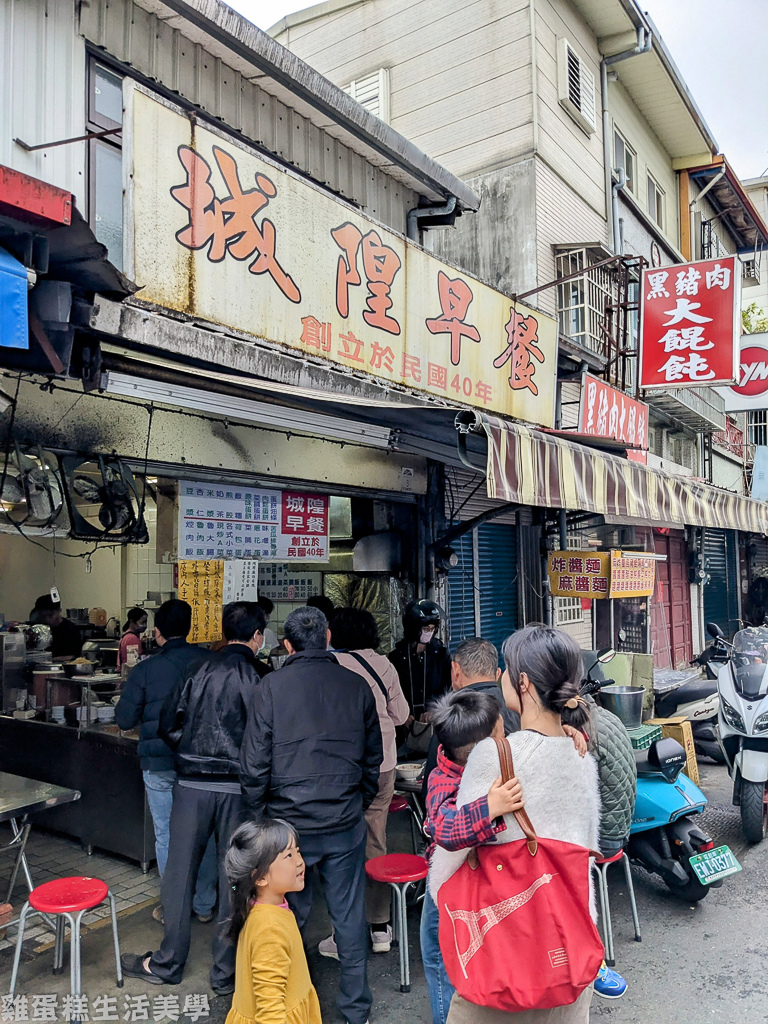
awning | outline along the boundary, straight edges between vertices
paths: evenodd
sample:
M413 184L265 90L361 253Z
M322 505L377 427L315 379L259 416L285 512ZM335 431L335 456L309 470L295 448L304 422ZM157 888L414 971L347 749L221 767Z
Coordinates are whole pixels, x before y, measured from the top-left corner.
M562 508L642 521L652 525L688 525L768 534L768 505L704 483L676 476L515 423L483 414L474 414L474 422L469 422L469 414L461 414L457 425L460 430L484 430L487 435L487 492L489 497L506 502L558 509Z

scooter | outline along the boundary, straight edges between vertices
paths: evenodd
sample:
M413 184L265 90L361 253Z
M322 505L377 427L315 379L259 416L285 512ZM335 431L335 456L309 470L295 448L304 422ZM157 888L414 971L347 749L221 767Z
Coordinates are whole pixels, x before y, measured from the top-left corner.
M672 738L664 738L651 744L648 750L635 752L638 776L636 801L627 851L630 858L651 873L658 875L675 895L689 902L697 902L704 898L712 886L719 887L724 877L741 870L728 846L717 848L710 837L699 825L697 819L708 803L704 794L682 771L686 764L686 755L683 747ZM613 653L607 650L599 653L581 688L581 694L594 694L613 681L593 679L593 669L609 660Z
M719 728L720 741L733 783L733 804L740 807L742 827L745 838L752 843L762 842L768 830L768 626L746 628L736 633L732 644L725 640L722 630L716 623L709 623L706 630L716 641L728 648L730 657L720 668L717 679L720 697Z
M657 717L668 718L681 716L686 718L691 724L694 743L697 754L708 757L719 763L724 763L725 759L719 743L716 729L720 702L716 677L704 679L696 678L657 698L655 704L655 713ZM718 663L711 660L707 662L707 668Z

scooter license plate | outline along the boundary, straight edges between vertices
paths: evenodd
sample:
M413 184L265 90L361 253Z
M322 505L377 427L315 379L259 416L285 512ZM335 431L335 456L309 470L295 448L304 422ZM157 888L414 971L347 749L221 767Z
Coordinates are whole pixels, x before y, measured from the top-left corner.
M722 846L690 857L690 863L701 883L707 885L713 883L742 870L741 866L728 846Z

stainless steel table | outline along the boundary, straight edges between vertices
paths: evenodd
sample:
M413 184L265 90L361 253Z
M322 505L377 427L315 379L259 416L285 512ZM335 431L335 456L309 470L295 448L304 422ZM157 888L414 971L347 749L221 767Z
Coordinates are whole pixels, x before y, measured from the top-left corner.
M9 821L14 838L0 849L16 853L5 902L10 903L20 867L23 872L30 893L34 887L25 852L27 842L31 828L30 815L36 814L49 808L79 800L81 795L79 791L11 774L0 772L0 822ZM18 919L14 919L0 923L0 929L6 928Z

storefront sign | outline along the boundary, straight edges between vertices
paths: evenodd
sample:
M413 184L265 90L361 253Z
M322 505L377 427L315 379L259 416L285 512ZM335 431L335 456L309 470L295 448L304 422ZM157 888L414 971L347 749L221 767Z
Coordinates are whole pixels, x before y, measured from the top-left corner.
M742 335L740 349L738 383L728 387L717 388L718 393L725 399L725 411L730 412L763 410L768 409L768 334Z
M359 374L545 426L554 424L557 341L557 321L510 299L445 264L315 187L212 128L202 126L166 103L155 101L135 85L131 91L134 129L131 207L136 211L128 247L132 277L141 285L140 298L277 343Z
M596 599L609 597L610 585L610 552L574 551L560 551L550 554L548 561L548 573L550 589L552 596Z
M231 559L327 561L329 547L329 508L327 496L302 492L266 490L240 486L181 481L179 487L178 551L180 558L197 559Z
M178 565L178 597L192 605L192 624L188 642L193 643L212 642L222 639L222 615L224 584L224 562L220 560L205 560L199 561L179 560Z
M611 559L610 598L629 598L650 596L654 590L656 575L656 560L652 557L612 550L610 554Z
M662 268L647 269L643 272L641 288L640 357L640 388L676 388L734 382L738 380L738 344L741 331L741 275L738 257L731 256Z
M260 594L274 601L288 601L304 603L310 597L322 594L322 574L318 572L303 573L295 571L283 564L273 564L267 566L263 566L260 578L259 589Z
M589 374L583 374L579 420L579 434L588 436L612 439L623 443L632 448L648 449L648 405L630 398L622 392L603 381Z

